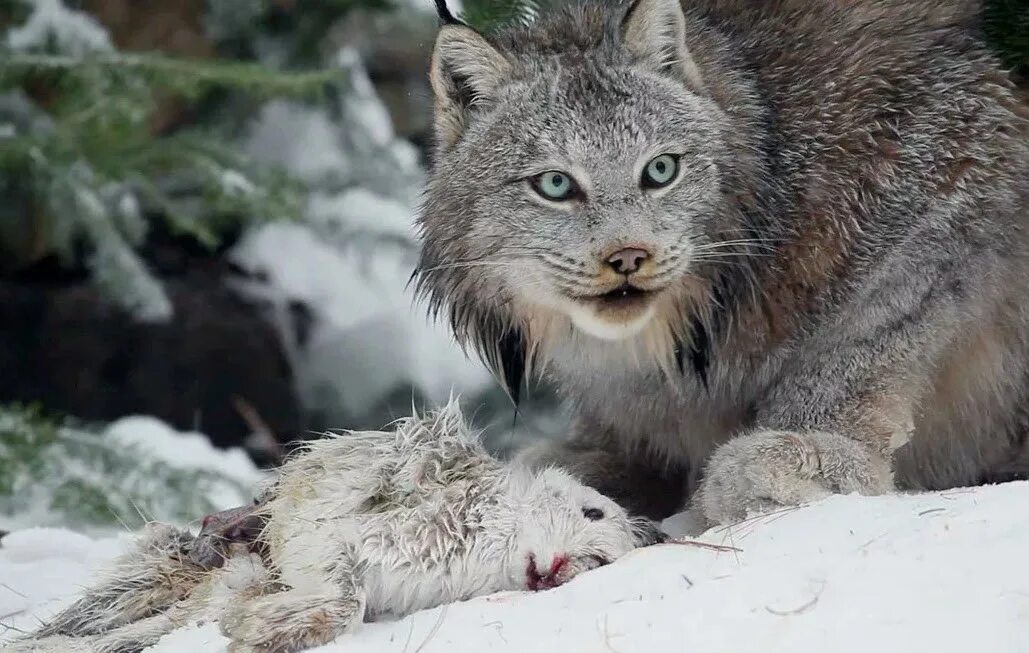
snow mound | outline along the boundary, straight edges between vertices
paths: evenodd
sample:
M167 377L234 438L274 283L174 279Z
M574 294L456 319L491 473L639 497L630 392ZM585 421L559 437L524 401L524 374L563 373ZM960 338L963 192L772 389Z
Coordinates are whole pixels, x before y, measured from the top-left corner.
M252 487L263 479L263 475L242 448L220 449L212 445L210 439L202 433L178 431L161 420L150 416L127 416L112 423L104 430L104 435L127 447L137 447L170 466L186 470L206 470L232 480L245 487ZM233 497L227 507L247 502L247 497Z
M146 416L126 416L98 430L67 424L52 424L15 411L0 413L0 484L0 531L34 526L71 525L97 534L120 524L135 528L148 519L181 523L213 511L248 503L267 473L259 470L242 449L217 449L200 433L180 432L157 418Z
M368 624L316 652L343 653L408 651L451 653L493 651L613 651L620 653L678 650L694 652L853 652L910 650L1015 652L1027 650L1029 630L1029 579L1024 556L1029 543L1029 481L927 494L877 497L837 496L804 508L788 509L704 533L699 539L717 548L672 543L638 551L611 565L583 575L565 586L542 593L502 593L421 612L401 620ZM92 570L125 544L125 540L96 540L84 547L82 537L52 531L11 534L0 544L0 616L7 625L24 630L66 604ZM149 650L155 653L226 651L227 643L213 623L181 627ZM54 546L54 541L68 542L65 550Z
M135 447L170 467L185 471L199 471L211 473L213 479L208 484L206 491L208 501L215 509L223 509L247 503L251 500L251 493L266 477L242 448L221 449L214 447L206 435L196 432L180 432L159 419L148 416L128 416L111 423L104 432L104 436L127 447Z

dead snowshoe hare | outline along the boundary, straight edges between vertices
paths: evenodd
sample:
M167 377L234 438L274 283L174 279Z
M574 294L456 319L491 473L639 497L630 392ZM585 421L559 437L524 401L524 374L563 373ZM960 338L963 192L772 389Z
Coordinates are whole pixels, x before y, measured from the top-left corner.
M175 628L194 621L218 620L234 651L287 652L323 644L376 615L401 615L445 603L503 590L551 588L662 537L651 522L630 517L617 504L559 470L506 465L489 455L470 434L455 402L434 413L401 420L391 432L350 432L315 441L283 466L279 475L255 505L207 517L199 537L166 525L153 525L133 550L114 562L105 580L28 639L15 644L15 650L128 652L144 649Z

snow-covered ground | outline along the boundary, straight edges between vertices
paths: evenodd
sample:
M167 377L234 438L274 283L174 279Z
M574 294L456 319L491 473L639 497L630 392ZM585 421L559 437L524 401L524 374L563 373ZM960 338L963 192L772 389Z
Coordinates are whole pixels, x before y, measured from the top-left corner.
M688 651L692 652L794 652L987 651L994 653L1029 651L1029 482L916 495L879 497L837 496L811 506L769 514L729 528L712 529L699 537L702 541L734 548L719 550L684 544L665 544L636 552L610 566L584 574L563 587L540 593L506 593L425 611L398 621L369 624L317 651L347 653L396 651L402 653L509 651L612 652ZM29 530L12 533L0 543L0 622L24 630L61 607L87 582L91 571L124 547L128 536L93 540L66 531ZM150 650L156 653L223 652L228 644L213 624L183 626ZM689 520L674 519L667 526L673 529ZM13 628L0 635L0 641L16 634Z

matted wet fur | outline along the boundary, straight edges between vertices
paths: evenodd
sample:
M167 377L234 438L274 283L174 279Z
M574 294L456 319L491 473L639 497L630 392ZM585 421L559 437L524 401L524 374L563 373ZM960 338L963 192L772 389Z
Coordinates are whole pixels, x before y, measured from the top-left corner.
M459 340L479 353L516 398L525 376L547 373L573 408L576 422L567 440L526 451L523 458L560 464L633 509L664 516L693 495L709 520L729 523L754 510L802 502L833 492L880 493L899 488L938 488L1026 477L1029 391L1029 246L1025 229L1029 199L1029 133L1024 106L978 32L979 4L965 0L768 0L636 0L631 3L596 2L543 12L528 24L485 36L453 22L441 27L431 65L437 146L420 223L424 246L416 281L434 313L447 316Z
M285 464L256 504L206 518L199 538L171 526L155 525L102 575L100 582L27 639L5 644L5 652L134 653L152 645L175 628L196 622L218 621L233 653L286 653L329 642L365 621L384 615L402 615L441 604L503 590L551 588L663 537L648 520L629 517L621 507L559 469L533 470L519 464L505 465L488 455L469 432L454 401L433 414L401 420L391 432L349 432L313 441Z

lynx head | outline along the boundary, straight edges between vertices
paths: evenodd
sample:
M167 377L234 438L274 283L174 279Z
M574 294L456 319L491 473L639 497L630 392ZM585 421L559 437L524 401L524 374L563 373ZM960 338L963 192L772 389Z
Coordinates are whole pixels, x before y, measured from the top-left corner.
M459 340L475 348L514 394L527 367L570 339L578 346L631 347L654 356L659 364L671 363L707 293L703 264L723 254L718 248L737 227L726 217L723 178L734 163L726 135L730 125L686 43L686 20L678 0L637 0L622 9L603 3L569 7L526 26L487 37L456 21L446 21L436 40L430 76L435 95L435 147L433 167L420 220L423 242L417 282L435 312L446 312Z

